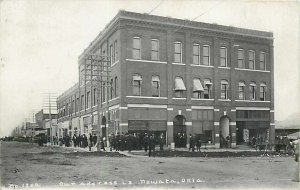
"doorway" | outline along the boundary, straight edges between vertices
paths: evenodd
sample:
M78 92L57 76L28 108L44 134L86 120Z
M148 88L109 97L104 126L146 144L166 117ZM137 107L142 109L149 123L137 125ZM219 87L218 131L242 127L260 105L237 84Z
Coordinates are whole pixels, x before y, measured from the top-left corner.
M175 145L175 147L186 147L187 136L186 133L186 127L185 123L186 119L185 117L181 115L178 115L174 118L173 123L173 134Z

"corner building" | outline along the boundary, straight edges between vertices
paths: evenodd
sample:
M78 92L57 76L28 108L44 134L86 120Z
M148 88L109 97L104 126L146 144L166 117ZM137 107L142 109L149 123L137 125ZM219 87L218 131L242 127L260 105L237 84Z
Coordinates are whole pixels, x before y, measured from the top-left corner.
M189 134L198 136L209 145L218 148L225 146L225 137L230 136L232 149L238 145L251 143L252 136L263 142L274 143L274 86L273 33L260 31L217 25L124 11L120 11L79 57L79 83L58 98L59 124L66 134L97 133L97 101L101 101L100 115L101 135L106 136L112 133L128 133L142 134L147 131L157 135L164 134L167 146L174 142L176 146L189 146ZM87 76L84 69L85 55L91 53L109 56L111 61L111 68L110 87L102 87L101 96L97 97L96 88L92 81L85 80Z

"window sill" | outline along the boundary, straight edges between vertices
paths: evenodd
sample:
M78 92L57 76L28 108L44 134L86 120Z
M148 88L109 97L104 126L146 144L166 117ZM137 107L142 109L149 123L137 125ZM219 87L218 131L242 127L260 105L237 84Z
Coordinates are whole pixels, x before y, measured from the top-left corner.
M185 66L187 64L181 63L174 63L174 62L171 64L176 65L180 65Z
M218 99L218 101L222 101L229 102L232 100L228 99Z
M196 67L202 67L213 68L215 66L207 65L199 65L191 64L191 66Z
M167 64L167 62L157 61L148 60L134 59L126 59L126 61L139 62L154 63L163 64Z
M150 96L152 97L148 96L126 96L126 98L140 98L153 99L167 99L167 97L154 97Z
M195 98L191 98L191 100L195 100L206 101L214 101L214 99L201 99Z
M270 103L270 101L262 101L248 100L234 100L237 102L247 102L260 103Z
M232 68L228 67L224 67L220 66L217 68L230 70Z
M271 71L263 70L257 70L247 69L237 68L233 68L236 70L248 71L257 72L269 72Z
M186 98L173 98L171 99L178 100L186 100Z

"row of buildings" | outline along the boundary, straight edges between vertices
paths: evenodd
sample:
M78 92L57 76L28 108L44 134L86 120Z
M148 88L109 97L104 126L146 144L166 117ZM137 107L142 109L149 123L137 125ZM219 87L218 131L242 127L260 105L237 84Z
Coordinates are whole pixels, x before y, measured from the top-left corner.
M57 128L54 134L60 137L67 135L72 136L92 133L107 137L111 134L131 133L139 135L149 132L157 136L165 135L167 145L174 143L179 146L179 139L183 137L184 141L183 146L189 145L189 134L198 136L216 148L220 148L228 135L231 139L231 147L247 143L254 137L263 142L274 142L275 135L274 116L274 72L273 33L178 19L124 11L120 11L91 43L78 58L78 69L79 81L57 98ZM100 59L107 58L109 67L105 68L97 65ZM94 54L101 58L94 60L88 58Z

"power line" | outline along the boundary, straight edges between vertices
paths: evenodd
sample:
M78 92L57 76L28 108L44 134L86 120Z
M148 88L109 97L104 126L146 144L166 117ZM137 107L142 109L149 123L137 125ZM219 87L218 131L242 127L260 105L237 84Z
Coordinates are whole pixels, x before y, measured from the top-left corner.
M150 14L155 10L162 4L164 0L161 0L159 4L151 10L148 14Z
M189 22L194 21L208 12L214 8L222 3L223 3L223 1L219 1L206 11L200 14L190 21L186 21L185 24L184 24L178 28L178 29L173 32L173 34L182 28Z

